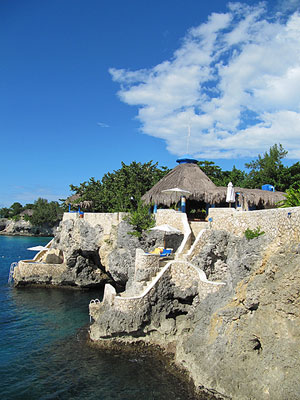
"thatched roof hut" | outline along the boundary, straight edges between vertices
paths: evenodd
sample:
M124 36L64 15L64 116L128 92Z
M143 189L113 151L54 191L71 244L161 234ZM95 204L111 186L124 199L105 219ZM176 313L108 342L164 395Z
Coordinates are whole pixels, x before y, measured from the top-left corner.
M83 201L79 201L79 200L81 196L80 194L75 194L69 197L65 200L65 204L69 205L70 204L74 207L78 207L78 206L83 209L85 209L87 210L92 208L93 206L93 201L86 201L88 200Z
M142 200L147 204L162 204L168 206L179 201L181 196L180 192L168 193L162 191L167 190L174 188L178 188L192 193L185 196L188 198L206 201L206 197L205 194L209 192L217 189L217 187L198 166L196 163L182 163L173 169L147 192L143 195Z
M235 193L239 193L239 201L243 203L244 208L247 208L255 206L269 207L273 207L280 201L285 200L285 193L281 192L274 192L265 190L257 189L250 189L246 188L234 187ZM213 204L225 203L226 199L227 187L217 187L217 189L206 193L206 198L208 203Z
M191 192L185 195L188 200L203 201L208 204L218 204L226 202L227 187L217 187L200 168L195 161L189 160L189 163L181 163L172 170L147 192L143 195L142 200L147 204L161 204L167 206L178 202L182 194L178 192L171 193L162 191L176 188ZM254 206L272 207L279 201L284 199L284 193L280 192L274 192L257 189L247 189L234 187L236 193L240 193L240 200L246 208Z

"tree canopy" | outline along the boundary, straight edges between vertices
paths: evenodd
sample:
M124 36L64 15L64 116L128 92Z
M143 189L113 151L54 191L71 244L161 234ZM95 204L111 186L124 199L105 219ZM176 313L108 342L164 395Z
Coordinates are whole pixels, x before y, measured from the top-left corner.
M237 167L233 166L232 171L224 171L212 161L199 161L198 164L204 173L218 186L227 186L229 182L233 182L235 186L244 187L245 181L247 176L245 172L236 168Z
M268 151L261 155L259 153L258 158L244 165L249 171L248 173L238 169L234 166L231 171L224 171L212 161L204 161L198 162L199 166L214 183L218 186L227 186L230 181L235 185L233 186L248 188L260 188L265 184L270 184L274 186L277 191L285 191L291 187L296 188L300 185L300 163L298 162L289 167L285 166L282 161L288 153L281 144L274 144Z
M61 219L63 214L63 210L62 206L60 206L58 202L54 201L48 202L48 200L40 198L34 202L33 207L33 212L32 216L27 217L30 222L34 225L43 225L48 224L46 225L52 226L56 225Z
M49 201L45 199L40 198L32 204L27 204L23 206L18 202L13 203L9 208L4 207L0 209L0 217L18 220L20 219L22 214L24 219L31 222L34 225L46 225L53 226L57 224L61 219L64 211L64 207L55 201L47 202ZM30 213L22 213L29 210L30 210Z
M117 212L128 211L132 208L134 203L137 204L142 195L163 177L169 170L165 167L158 168L157 163L149 162L143 164L135 161L128 165L122 162L122 167L115 171L106 173L103 177L101 181L90 178L90 180L82 183L78 186L70 185L70 189L81 196L76 202L93 201L93 211L98 212Z
M282 191L286 190L289 186L289 182L287 182L288 168L284 166L281 160L285 157L288 153L281 144L274 144L269 150L262 155L259 154L257 160L255 160L245 164L245 167L250 170L246 180L246 187L253 188L258 188L267 183L273 185L277 190Z
M70 185L71 191L79 195L77 203L88 201L93 203L91 211L96 212L124 212L136 209L142 196L170 171L167 167L158 167L158 163L151 161L144 163L134 161L127 166L123 161L120 169L105 174L100 181L93 177L77 186ZM233 166L232 171L224 171L212 161L199 161L198 165L209 178L218 186L227 186L230 181L237 187L254 188L260 188L264 184L271 184L279 191L287 191L287 200L284 205L290 204L299 197L300 177L300 161L287 168L282 161L288 153L281 144L274 144L269 150L245 165L248 173ZM18 219L22 216L36 225L47 224L53 226L60 220L64 211L64 207L58 203L40 198L33 203L24 205L16 201L9 207L0 208L0 218L9 218ZM27 210L31 210L31 213L23 214Z

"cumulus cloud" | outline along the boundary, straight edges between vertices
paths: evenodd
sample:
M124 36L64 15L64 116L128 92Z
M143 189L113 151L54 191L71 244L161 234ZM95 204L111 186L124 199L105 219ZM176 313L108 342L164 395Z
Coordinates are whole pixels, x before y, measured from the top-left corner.
M209 16L207 22L189 30L173 57L149 69L131 71L110 68L110 72L114 81L119 82L121 87L118 93L122 101L138 108L137 117L141 124L141 132L166 140L168 151L177 155L183 155L186 151L188 125L191 130L189 152L199 158L235 158L255 155L266 150L275 143L281 143L288 151L291 158L300 158L300 15L297 11L283 19L281 13L276 18L267 14L264 3L253 6L235 2L228 4L228 13L214 13ZM295 5L297 1L283 1L285 9Z

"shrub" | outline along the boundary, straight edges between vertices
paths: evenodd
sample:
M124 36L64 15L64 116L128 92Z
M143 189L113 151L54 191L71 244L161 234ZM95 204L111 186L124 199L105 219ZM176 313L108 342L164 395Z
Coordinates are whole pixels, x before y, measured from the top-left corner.
M130 211L128 216L124 219L133 227L133 231L129 232L128 233L128 234L141 238L143 232L148 230L154 226L155 225L155 221L153 216L149 213L149 206L147 206L143 205L141 201L139 201L135 210Z
M259 227L258 227L254 230L252 230L248 228L246 230L244 233L247 240L251 240L252 239L260 236L264 234L265 232L260 230L262 229Z
M285 195L285 199L280 202L277 203L277 206L281 207L279 208L295 207L300 206L300 187L296 188L292 188L292 187L287 190Z

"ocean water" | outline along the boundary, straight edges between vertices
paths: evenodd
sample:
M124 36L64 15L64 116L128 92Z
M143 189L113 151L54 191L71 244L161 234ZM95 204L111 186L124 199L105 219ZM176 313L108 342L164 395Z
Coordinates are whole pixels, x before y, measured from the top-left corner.
M0 391L0 399L11 400L48 400L53 399L108 400L164 400L185 400L194 398L188 392L185 383L166 371L161 362L144 354L111 354L89 347L86 342L87 332L89 323L88 306L90 299L99 297L102 293L58 289L32 288L14 288L7 284L10 264L21 259L30 259L37 253L27 250L28 247L46 244L51 238L14 237L0 236L0 374L1 378Z

